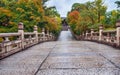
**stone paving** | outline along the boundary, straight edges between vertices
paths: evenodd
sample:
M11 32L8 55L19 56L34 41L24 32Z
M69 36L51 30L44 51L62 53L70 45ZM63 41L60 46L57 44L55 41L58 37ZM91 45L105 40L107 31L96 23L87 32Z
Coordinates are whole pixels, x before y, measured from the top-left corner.
M4 59L0 61L0 75L120 75L120 51L119 49L115 49L111 47L106 45L100 44L94 42L84 41L77 41L72 37L70 32L68 31L62 31L58 41L52 42L48 42L42 43L27 49L27 50L20 52Z

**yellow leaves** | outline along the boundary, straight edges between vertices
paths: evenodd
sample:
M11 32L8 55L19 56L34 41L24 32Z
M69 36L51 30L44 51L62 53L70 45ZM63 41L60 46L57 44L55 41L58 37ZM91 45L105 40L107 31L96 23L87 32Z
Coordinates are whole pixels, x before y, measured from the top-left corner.
M32 0L18 0L17 3L19 4L23 3L27 3Z
M36 1L38 0L33 0L34 3L38 2Z
M18 21L22 21L25 25L29 25L26 27L29 27L35 24L43 23L43 25L46 25L42 27L44 27L46 26L46 29L50 29L50 31L54 30L53 31L58 29L58 24L62 23L61 22L61 21L60 17L55 17L55 16L59 16L54 11L50 11L47 13L51 12L50 13L52 12L56 14L49 14L51 15L49 16L45 16L45 11L43 7L43 0L16 0L18 1L14 0L13 1L13 3L12 1L10 2L6 0L3 1L6 1L7 4L4 8L0 7L0 16L4 17L4 16L6 17L4 18L0 20L5 21L3 20L7 21L7 20L6 18L7 18L11 19L6 23L13 26L12 27L14 26L12 25L16 25ZM13 4L12 7L8 7L11 6L11 4ZM9 6L7 6L8 4ZM54 15L54 19L53 16ZM43 26L39 26L41 27ZM28 30L30 30L29 28Z
M33 15L33 13L31 12L27 12L31 15Z
M117 15L117 11L113 10L112 13L113 16L116 16Z
M9 17L13 15L10 13L8 13L7 16L9 16Z
M55 18L57 22L57 24L61 24L61 18L59 17L55 17Z
M50 18L47 16L43 16L44 20L48 21Z
M15 23L10 21L9 24L12 25Z
M40 17L37 17L36 20L38 23L40 21Z
M100 20L104 20L105 18L105 16L100 16Z
M23 8L16 8L17 11L19 11Z
M0 14L4 14L10 17L11 15L12 17L12 15L11 11L2 7L0 7Z
M26 20L25 19L24 23L27 24L30 22Z
M68 20L69 24L71 27L71 28L75 34L79 35L79 34L83 32L81 31L86 29L86 28L84 24L86 24L82 21L84 20L85 22L85 18L81 16L81 14L77 11L76 10L71 12L68 14ZM89 19L88 17L87 19Z
M45 16L44 15L44 19L49 23L46 25L46 29L49 29L50 31L54 30L58 30L59 27L57 26L59 25L58 22L58 18L54 17L56 18Z
M6 9L5 9L2 7L0 7L0 12L7 13L10 11Z
M24 9L20 8L16 8L17 11L24 12Z
M31 20L32 19L36 18L34 16L30 16Z
M24 0L18 0L17 4L21 4Z
M40 7L39 10L39 12L43 13L44 11L42 7Z
M49 19L52 21L50 21L52 26L51 26L53 30L58 30L58 25L57 20L58 19L54 18Z
M7 10L2 10L3 13L9 13L11 11Z

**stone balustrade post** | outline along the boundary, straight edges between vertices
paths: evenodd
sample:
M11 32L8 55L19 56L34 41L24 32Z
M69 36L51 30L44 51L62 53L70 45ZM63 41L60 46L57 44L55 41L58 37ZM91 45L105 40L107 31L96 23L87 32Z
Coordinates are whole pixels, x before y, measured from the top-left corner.
M10 37L5 37L5 40L3 41L7 42L10 41L9 38Z
M83 31L81 38L83 40L85 37L85 35Z
M7 45L5 50L5 54L6 53L11 50L11 46L9 45ZM11 41L9 39L9 38L10 37L5 37L4 43L5 42Z
M45 40L45 29L43 27L42 31L42 35L44 35L42 37L44 42Z
M49 30L47 30L47 40L51 39L50 38L49 34Z
M21 43L21 48L24 49L24 26L22 22L19 22L18 27L18 33L22 34L21 35L20 37Z
M95 29L91 29L91 39L92 41L94 34L93 36L94 30Z
M50 33L50 40L54 39L53 38L52 33Z
M35 24L34 29L35 36L36 42L37 44L38 42L38 28Z
M102 41L103 33L102 35L103 31L103 25L100 25L99 28L99 41Z
M52 34L52 40L54 41L56 38L54 34Z
M86 31L85 38L86 39L88 39L88 31Z
M116 42L117 46L120 46L120 21L119 19L116 23L116 28L117 26L116 33Z
M29 35L29 41L30 39L29 44L33 43L32 42L32 35Z
M107 36L107 40L105 41L110 42L111 42L110 39L110 33L108 31Z

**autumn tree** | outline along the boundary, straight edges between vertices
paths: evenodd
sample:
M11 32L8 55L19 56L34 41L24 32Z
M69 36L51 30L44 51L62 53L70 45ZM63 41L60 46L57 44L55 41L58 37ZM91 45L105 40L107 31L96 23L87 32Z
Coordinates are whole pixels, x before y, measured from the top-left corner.
M72 18L70 22L69 22L69 18L70 16L69 15L74 11L80 12L79 13L79 18L77 22L76 21L76 25L75 23L74 26L76 30L77 32L77 30L80 31L80 34L84 33L86 30L91 30L89 29L94 28L98 29L98 25L100 24L104 24L105 23L106 11L107 8L102 1L103 0L96 0L92 2L89 1L85 3L77 3L73 4L72 8L70 13L68 13L68 22L70 23L71 23L73 19Z
M79 25L80 17L80 13L77 11L75 10L73 11L68 14L68 19L67 19L70 26L74 33L79 35L80 33L80 31L77 25Z
M56 8L51 7L47 7L47 8L46 10L45 2L49 1L47 0L0 0L0 32L13 32L17 31L17 26L18 22L23 22L25 26L25 31L33 31L33 27L34 25L38 25L39 28L38 28L40 32L43 27L47 29L52 32L53 32L53 34L57 34L59 33L54 33L59 31L60 31L60 23L61 25L60 21L58 23L58 17L59 19L60 20L61 20L59 15L57 11L56 12ZM46 18L47 16L47 20Z

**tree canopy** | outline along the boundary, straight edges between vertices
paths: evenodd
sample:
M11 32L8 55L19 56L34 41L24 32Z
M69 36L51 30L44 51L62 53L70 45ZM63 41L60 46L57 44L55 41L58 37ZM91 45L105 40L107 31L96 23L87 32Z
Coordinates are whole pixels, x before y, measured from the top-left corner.
M19 22L23 22L25 26L25 31L33 31L33 27L34 25L38 25L39 28L38 28L40 32L43 27L48 30L54 33L54 34L58 34L54 32L59 32L60 30L60 26L61 22L60 19L61 21L59 14L56 9L55 7L47 7L45 6L45 2L49 1L47 0L0 0L0 32L16 32L17 30L17 25Z
M120 18L120 11L118 10L114 10L109 12L105 11L107 10L107 6L105 6L103 1L101 0L96 0L92 2L89 1L85 3L76 3L72 5L72 9L71 10L68 14L67 16L67 20L73 31L75 33L78 35L82 34L83 33L87 31L85 30L90 30L92 28L96 29L97 31L99 26L101 24L102 24L107 28L112 27L110 28L114 28L115 26L115 24L116 20ZM76 22L75 20L77 19L75 18L74 18L72 14L73 14L78 18ZM115 3L119 4L119 1L118 1ZM77 16L76 14L75 12L77 12Z

